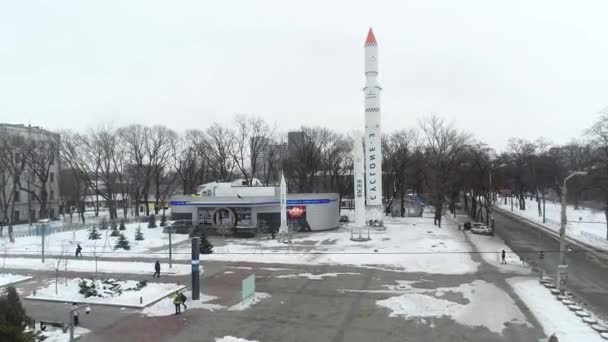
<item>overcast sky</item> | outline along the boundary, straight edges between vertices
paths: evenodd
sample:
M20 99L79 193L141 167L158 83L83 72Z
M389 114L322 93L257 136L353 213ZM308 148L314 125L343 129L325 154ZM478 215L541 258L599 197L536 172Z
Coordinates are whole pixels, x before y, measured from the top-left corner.
M368 28L372 25L379 43L380 81L382 88L382 123L384 132L416 125L418 118L435 113L500 150L510 136L532 139L542 136L558 144L582 135L608 103L608 1L505 0L329 1L148 1L37 1L7 1L0 5L0 122L29 123L53 129L69 128L82 130L110 120L114 125L163 123L177 130L207 127L212 121L229 122L236 113L258 113L284 131L304 125L325 126L344 132L363 128L363 45Z

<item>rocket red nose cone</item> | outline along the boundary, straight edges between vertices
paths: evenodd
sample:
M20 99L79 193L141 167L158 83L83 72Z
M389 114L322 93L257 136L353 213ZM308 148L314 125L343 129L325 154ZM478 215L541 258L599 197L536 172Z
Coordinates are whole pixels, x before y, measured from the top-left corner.
M365 46L368 46L377 45L377 42L372 29L370 26L370 28L365 42Z

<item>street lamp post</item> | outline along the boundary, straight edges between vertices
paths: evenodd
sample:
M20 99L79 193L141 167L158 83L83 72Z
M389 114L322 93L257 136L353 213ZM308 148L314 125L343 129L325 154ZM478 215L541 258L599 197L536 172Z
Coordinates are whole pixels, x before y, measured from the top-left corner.
M566 284L567 276L567 270L565 250L566 250L566 232L567 216L566 212L567 206L567 181L573 177L578 176L586 176L588 172L580 171L573 172L567 177L564 180L562 189L561 208L560 236L560 244L558 272L557 277L559 290L563 293Z

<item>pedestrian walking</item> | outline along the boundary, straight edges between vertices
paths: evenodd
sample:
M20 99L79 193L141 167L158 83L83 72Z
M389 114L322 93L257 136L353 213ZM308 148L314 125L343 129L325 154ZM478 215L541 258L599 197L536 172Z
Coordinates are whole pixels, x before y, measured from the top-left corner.
M76 256L77 257L82 256L82 246L81 248L80 244L78 244L76 250L75 254Z
M180 298L181 304L183 307L185 311L187 308L186 303L185 305L187 298L183 292L181 294L180 292Z
M177 291L176 291L173 296L172 300L175 307L175 315L176 315L180 314L181 310L181 297L179 292Z
M72 309L73 321L74 326L78 326L79 324L79 316L78 307L77 303L73 303L72 305Z
M501 264L507 264L506 259L506 251L503 249L502 251Z
M156 260L155 265L155 274L154 272L153 277L157 277L160 278L160 269L161 269L159 260Z

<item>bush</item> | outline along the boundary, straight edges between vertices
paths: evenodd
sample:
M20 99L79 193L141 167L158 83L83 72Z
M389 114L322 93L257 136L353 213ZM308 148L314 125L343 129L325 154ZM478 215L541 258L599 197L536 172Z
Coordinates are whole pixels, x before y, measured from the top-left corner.
M213 252L213 245L208 239L204 231L201 232L200 241L199 252L202 254L212 254Z
M126 230L125 224L125 220L123 219L121 219L120 223L119 230Z
M97 230L96 226L93 226L90 231L88 239L92 240L101 239L101 235L99 231Z
M138 227L136 231L135 238L136 241L140 241L144 240L144 236L142 232L140 227Z
M149 220L148 228L155 228L157 227L156 222L156 220L154 214L151 214Z
M119 231L117 227L118 226L113 226L111 230L111 232L110 236L115 237L119 236Z
M115 249L119 249L130 250L130 247L128 239L127 239L123 233L119 233L119 238L114 248Z

